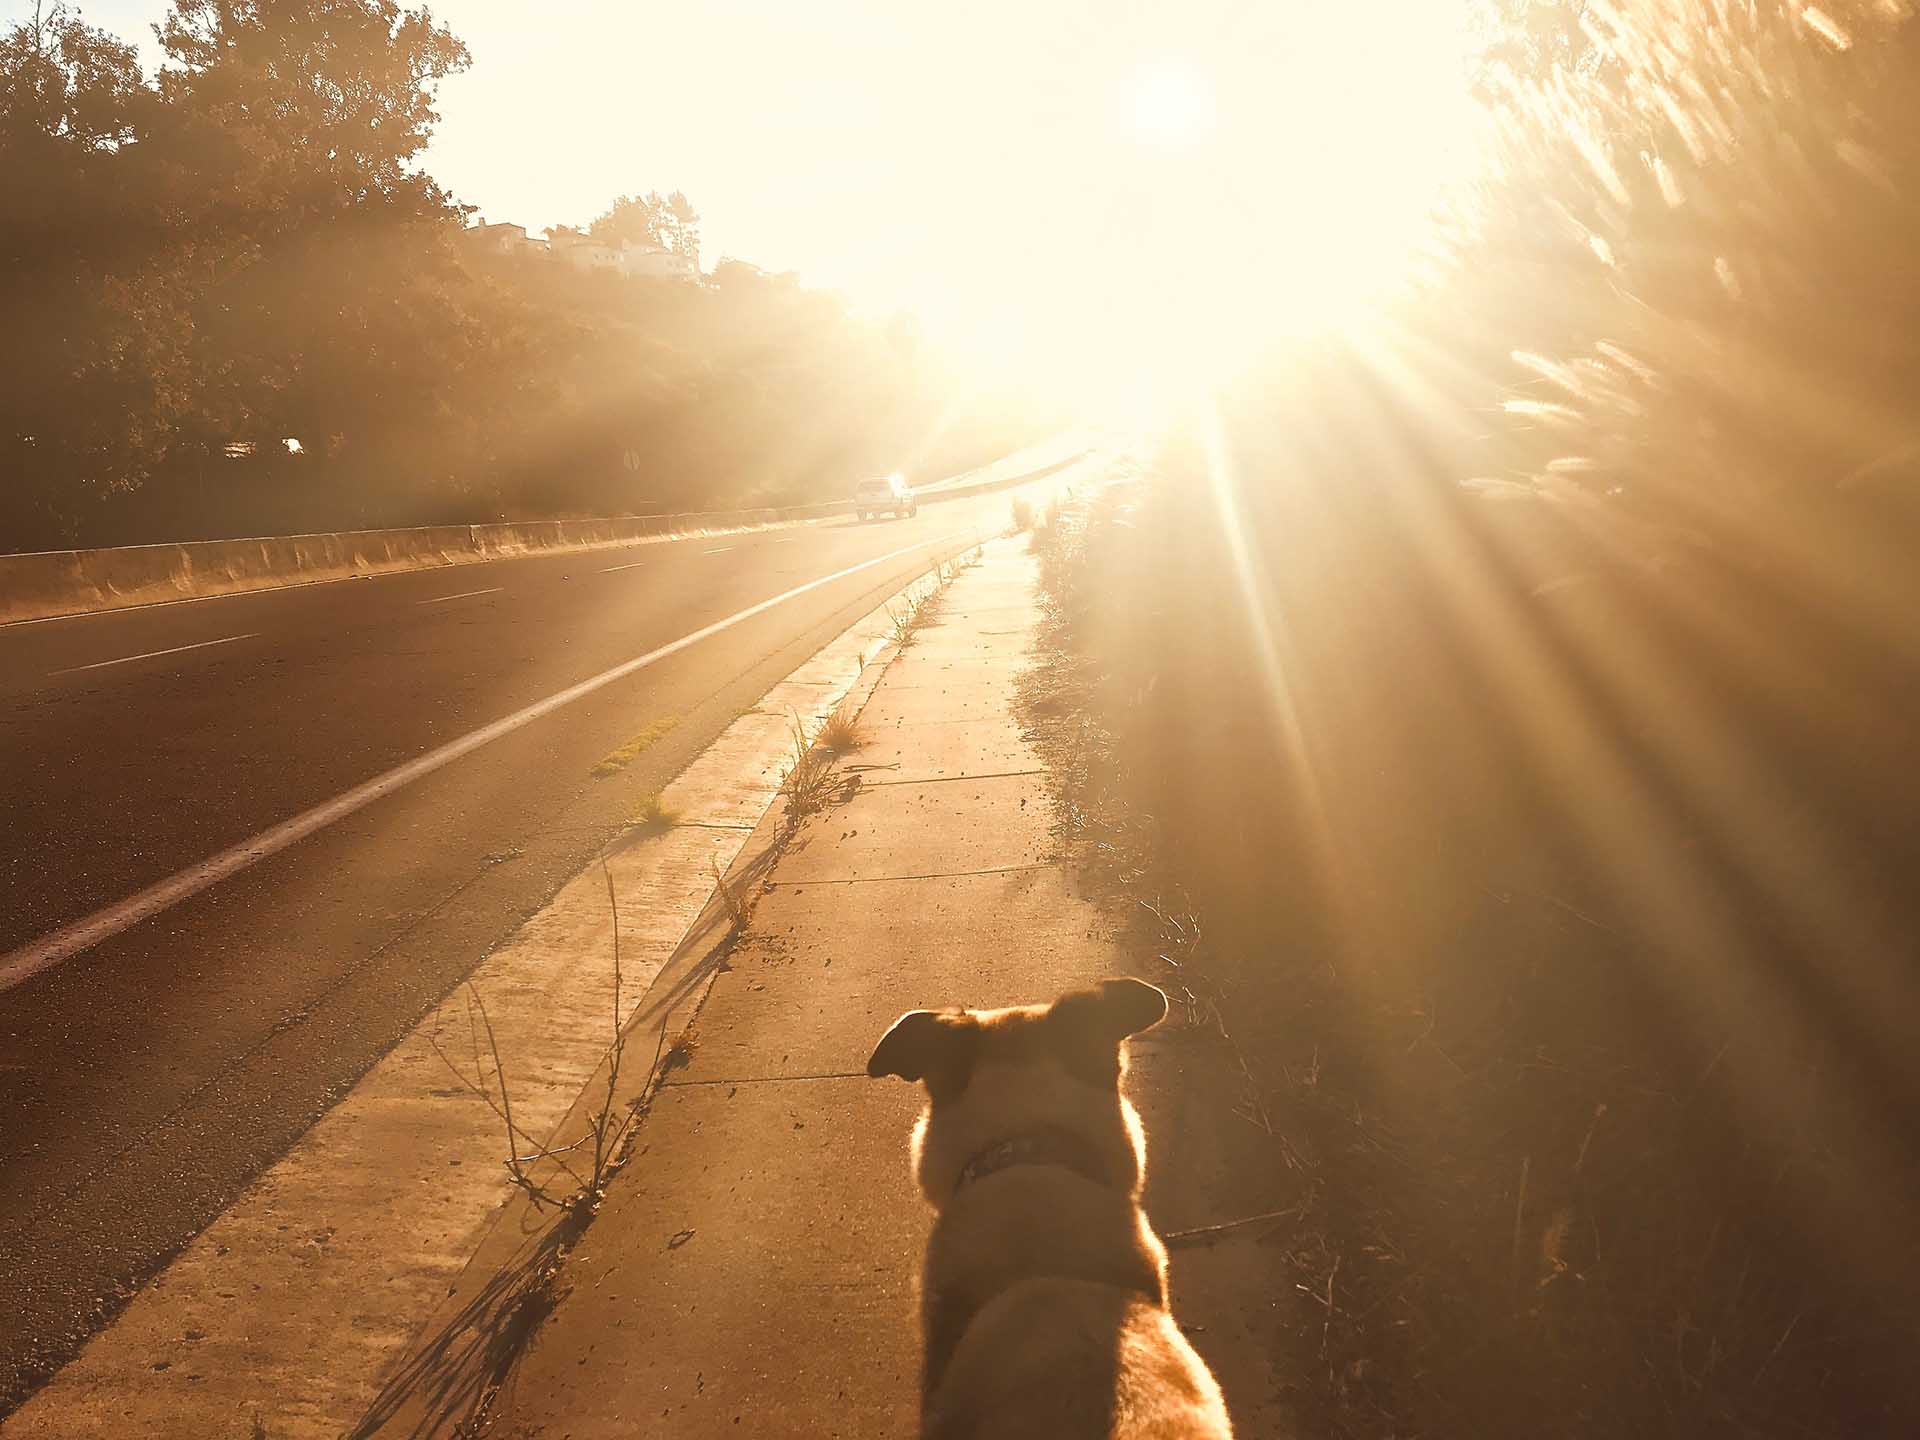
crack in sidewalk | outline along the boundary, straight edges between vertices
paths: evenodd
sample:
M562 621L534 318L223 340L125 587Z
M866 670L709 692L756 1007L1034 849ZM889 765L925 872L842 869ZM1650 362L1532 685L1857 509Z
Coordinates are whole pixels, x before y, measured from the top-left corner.
M964 870L902 875L855 877L823 877L768 883L767 888L771 890L784 885L799 890L811 885L847 885L944 879L1020 872L1030 870L1054 868L1063 863L1056 859L1042 861Z
M978 781L1008 778L1030 777L1046 773L1043 766L1027 769L1001 772L917 778L904 778L889 780L865 780L866 788L879 788L895 786L925 785L966 781Z
M683 1088L709 1088L717 1086L737 1086L847 1079L871 1079L866 1070L858 1071L809 1073L794 1075L776 1075L676 1081L670 1079L662 1081L656 1089Z

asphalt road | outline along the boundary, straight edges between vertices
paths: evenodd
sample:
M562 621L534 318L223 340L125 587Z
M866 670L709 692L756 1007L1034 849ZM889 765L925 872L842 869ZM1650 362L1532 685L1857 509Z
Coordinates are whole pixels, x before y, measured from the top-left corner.
M812 526L447 568L0 628L0 1294L0 1416L8 1412L472 969L485 952L591 859L629 814L780 677L933 561L1005 526L1008 493L924 505L916 519ZM48 937L523 708L782 595L778 602L534 718L119 931L60 954ZM672 725L617 775L594 779L593 766L629 739Z

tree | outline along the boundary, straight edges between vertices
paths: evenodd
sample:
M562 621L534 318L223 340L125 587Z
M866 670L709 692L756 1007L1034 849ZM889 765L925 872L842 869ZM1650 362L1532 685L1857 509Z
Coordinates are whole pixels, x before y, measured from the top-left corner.
M113 149L133 138L142 104L151 98L132 48L109 34L88 25L62 3L48 9L37 3L34 16L0 39L0 143L20 144L28 135L68 143L87 153Z
M741 263L723 264L710 284L644 284L461 245L461 207L418 166L433 127L436 83L467 64L466 49L426 13L383 0L179 0L159 30L169 65L148 84L130 48L56 6L0 38L0 297L10 343L0 347L0 547L39 548L634 509L713 508L838 496L851 473L890 468L936 433L957 467L980 460L981 428L938 424L953 404L928 365L902 363L912 346L833 298ZM698 266L699 214L682 192L625 195L593 224L600 238L657 247Z
M380 202L427 211L452 209L444 192L410 164L426 145L438 117L433 108L435 84L471 63L467 48L424 9L403 11L390 0L179 0L157 33L171 63L161 78L162 92L193 127L192 141L206 162L241 165L238 181L262 185L262 197L304 210Z
M642 196L620 196L608 211L593 220L588 233L599 239L615 244L625 242L641 248L652 248L683 256L697 269L700 256L699 217L685 194L676 190L664 198L656 191Z
M137 485L163 454L191 384L177 363L178 314L171 286L133 284L132 275L154 227L135 177L158 106L130 47L55 4L0 37L0 272L0 310L8 319L8 342L0 348L0 474L0 530L54 541L77 532L82 515L110 491Z

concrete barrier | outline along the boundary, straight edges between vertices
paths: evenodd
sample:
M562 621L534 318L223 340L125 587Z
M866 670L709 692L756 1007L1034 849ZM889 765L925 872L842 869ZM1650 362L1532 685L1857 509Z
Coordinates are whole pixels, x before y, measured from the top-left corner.
M62 616L533 554L624 546L692 534L717 533L811 522L854 513L851 500L810 505L665 515L378 530L0 555L0 625ZM1085 451L1032 470L922 488L923 504L963 498L1044 478L1086 457Z

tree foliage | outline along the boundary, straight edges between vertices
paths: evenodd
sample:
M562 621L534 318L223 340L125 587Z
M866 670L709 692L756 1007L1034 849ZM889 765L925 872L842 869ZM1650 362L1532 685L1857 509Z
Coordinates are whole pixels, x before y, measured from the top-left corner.
M641 196L620 196L608 211L595 219L589 231L594 237L617 244L625 241L637 247L658 249L681 256L697 265L700 253L699 217L684 193L676 190L664 198L657 191Z
M955 395L953 377L916 363L836 299L728 265L698 283L576 272L557 255L496 255L462 238L467 211L419 165L434 126L437 84L468 65L466 47L428 13L383 0L179 0L157 30L166 59L158 77L145 77L131 48L56 4L0 39L0 305L12 331L0 354L0 550L368 526L772 503L840 495L856 469L967 463L1020 433L999 399L973 404ZM684 193L621 197L593 225L595 236L699 258L699 217Z

